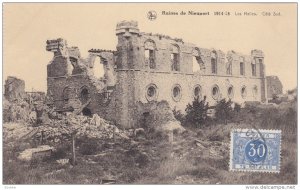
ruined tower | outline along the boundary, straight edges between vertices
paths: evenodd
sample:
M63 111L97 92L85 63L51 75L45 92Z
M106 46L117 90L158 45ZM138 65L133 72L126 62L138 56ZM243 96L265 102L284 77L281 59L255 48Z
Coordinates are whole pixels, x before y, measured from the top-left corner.
M260 50L252 50L251 53L253 59L252 64L252 68L254 64L255 65L256 65L260 68L258 69L254 69L259 71L259 75L258 76L262 79L260 80L261 84L261 95L260 93L261 98L261 102L266 102L267 100L267 88L265 72L264 55L264 53Z
M138 26L136 21L123 21L118 23L116 29L116 34L118 38L117 51L117 55L116 66L117 64L116 73L117 82L116 87L116 110L118 119L116 123L125 126L130 126L134 125L134 119L133 117L135 109L134 108L134 102L136 102L136 86L138 85L138 81L136 81L136 71L141 67L140 64L142 64L139 52L139 37L138 39L139 31Z
M4 97L9 101L20 100L24 98L25 96L25 81L22 80L12 76L8 76L6 80L5 79L4 92Z

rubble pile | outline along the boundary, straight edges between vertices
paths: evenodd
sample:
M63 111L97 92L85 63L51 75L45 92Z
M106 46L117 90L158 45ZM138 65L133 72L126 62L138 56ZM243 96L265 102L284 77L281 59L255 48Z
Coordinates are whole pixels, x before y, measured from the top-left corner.
M4 141L13 141L24 140L28 139L43 143L57 144L63 142L71 140L72 133L77 137L91 138L98 139L111 139L116 138L129 139L129 136L133 136L133 131L125 130L118 129L116 126L111 124L107 121L95 114L91 117L80 115L70 115L68 116L60 114L57 117L49 119L48 117L47 122L43 122L38 125L33 125L28 119L27 122L20 123L16 122L8 122L4 123L3 128L3 137Z
M25 124L15 123L4 123L3 126L3 138L4 142L7 142L11 140L19 140L32 132L34 129L33 127L24 125Z
M51 152L55 149L54 148L47 145L43 145L36 148L27 149L20 153L18 157L19 160L25 161L29 161L33 159L43 159L43 158L51 156Z
M40 125L39 130L35 136L35 138L40 139L44 139L42 140L48 142L58 143L65 140L70 140L72 132L78 137L82 137L100 139L110 139L120 137L118 138L122 138L129 139L128 135L131 135L129 131L121 130L107 121L100 117L95 113L92 118L86 116L80 115L75 117L71 116L68 116L64 119L60 120L51 119L48 125Z
M185 130L181 125L175 118L171 108L168 102L164 100L157 102L156 101L152 101L147 103L138 102L137 110L141 115L137 117L144 118L140 120L139 126L140 126L146 129L153 129L153 131L165 133L176 132L181 133L185 131ZM144 113L148 113L147 117L143 116Z
M30 121L36 118L33 106L28 104L26 101L20 101L10 102L5 99L4 98L3 109L3 121L6 122L32 122Z

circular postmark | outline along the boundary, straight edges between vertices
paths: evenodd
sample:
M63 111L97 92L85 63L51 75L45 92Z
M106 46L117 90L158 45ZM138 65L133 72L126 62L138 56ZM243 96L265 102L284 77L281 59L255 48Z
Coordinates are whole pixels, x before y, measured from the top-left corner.
M152 10L150 11L148 11L147 16L150 21L152 21L156 19L157 18L157 14L156 11Z
M260 139L252 139L246 144L245 149L245 153L246 157L250 162L256 164L254 163L259 163L265 160L268 151L265 142Z

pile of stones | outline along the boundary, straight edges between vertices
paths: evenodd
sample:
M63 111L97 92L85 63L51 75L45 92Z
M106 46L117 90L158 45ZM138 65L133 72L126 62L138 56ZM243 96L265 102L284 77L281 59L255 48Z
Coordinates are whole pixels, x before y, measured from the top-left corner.
M19 123L4 123L3 126L3 138L4 142L7 142L13 140L13 141L18 140L25 136L29 133L34 129L33 127L29 126Z
M70 140L72 133L77 137L82 137L100 139L110 139L118 137L125 138L129 138L128 135L130 135L128 131L118 129L116 126L111 124L107 121L100 117L95 113L92 118L85 116L80 115L75 117L69 117L67 122L64 120L50 120L49 124L45 125L41 125L38 132L36 133L35 138L39 139L43 139L44 142L60 143L61 141Z

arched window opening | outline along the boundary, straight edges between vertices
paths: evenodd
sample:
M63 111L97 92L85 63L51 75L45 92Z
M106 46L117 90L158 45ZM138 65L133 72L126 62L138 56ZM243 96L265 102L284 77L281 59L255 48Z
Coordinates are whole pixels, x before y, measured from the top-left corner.
M150 69L154 69L156 68L155 57L155 43L152 41L146 41L145 44L145 65L149 67Z
M70 57L69 59L71 63L73 71L72 69L72 75L81 74L83 72L82 68L80 68L78 64L80 64L78 62L79 60L78 59L74 57Z
M93 66L93 72L95 77L99 79L102 78L103 80L105 72L104 66L105 67L104 63L103 65L100 58L100 57L97 56L94 61Z
M217 74L217 55L216 51L213 51L211 54L211 68L212 74Z
M230 86L228 89L228 97L229 99L233 99L234 95L233 86Z
M180 71L180 67L179 62L180 58L179 57L179 47L174 45L172 45L171 56L171 70L174 71Z
M243 86L241 89L241 95L243 99L245 99L247 95L246 86Z
M242 56L240 59L240 75L244 76L245 74L245 66L244 59Z

